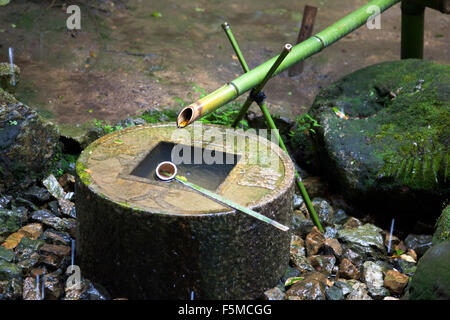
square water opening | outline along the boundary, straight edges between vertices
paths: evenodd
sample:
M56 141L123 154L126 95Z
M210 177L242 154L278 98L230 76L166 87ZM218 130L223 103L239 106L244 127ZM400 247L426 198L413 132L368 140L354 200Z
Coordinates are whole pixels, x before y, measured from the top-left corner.
M178 171L178 175L184 176L191 182L211 191L215 191L227 177L242 156L234 154L230 154L225 152L217 151L211 149L172 143L163 141L157 144L138 165L134 168L130 174L139 177L149 179L155 181L159 181L156 175L156 168L158 164L164 161L170 161L176 164ZM220 163L206 164L203 156L206 149L208 155ZM174 156L185 160L180 163L172 158L172 151L177 145ZM195 155L197 155L197 160L201 160L201 164L195 164ZM199 159L198 155L202 157Z

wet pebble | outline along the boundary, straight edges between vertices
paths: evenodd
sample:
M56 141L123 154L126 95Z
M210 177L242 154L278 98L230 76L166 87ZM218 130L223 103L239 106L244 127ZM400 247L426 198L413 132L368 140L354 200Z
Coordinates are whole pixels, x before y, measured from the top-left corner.
M407 249L413 249L416 253L418 258L420 258L432 245L432 235L421 235L409 234L405 239L404 243Z
M318 229L315 225L307 236L306 235L305 243L307 255L310 256L317 254L320 248L323 244L325 241L325 239L323 235Z
M389 270L386 274L384 281L384 285L391 293L392 294L401 294L408 283L409 279L409 277L408 276L401 273L396 270Z
M265 300L284 300L286 295L285 294L279 287L275 287L273 288L268 290L264 292L264 296Z
M389 291L383 287L384 283L383 278L383 273L382 269L379 265L374 262L370 261L366 261L363 265L363 278L367 286L369 294L376 299L380 299L388 295L389 295Z
M359 279L360 275L359 269L355 267L348 259L344 258L341 262L339 266L339 271L337 275L338 278L349 279Z

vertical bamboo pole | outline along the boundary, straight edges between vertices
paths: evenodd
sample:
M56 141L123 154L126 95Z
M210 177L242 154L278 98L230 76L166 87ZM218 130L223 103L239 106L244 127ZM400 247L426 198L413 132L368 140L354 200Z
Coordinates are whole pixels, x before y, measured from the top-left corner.
M424 47L424 18L425 6L408 2L409 1L402 1L401 8L402 12L401 33L401 59L411 59L409 58L423 59Z

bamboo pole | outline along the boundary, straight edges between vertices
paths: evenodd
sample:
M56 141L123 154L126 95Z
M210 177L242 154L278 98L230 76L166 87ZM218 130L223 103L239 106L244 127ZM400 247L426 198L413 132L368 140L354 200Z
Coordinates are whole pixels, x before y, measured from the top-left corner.
M381 13L401 1L399 0L373 0L368 3L307 40L293 47L291 52L272 75L274 76L290 67L296 63L309 57L319 52L366 23L368 18L372 16L372 11L367 10L370 6L377 5L380 9ZM183 127L204 116L231 101L254 87L262 81L278 57L278 56L269 60L220 88L209 95L182 109L177 119L177 126Z
M403 1L401 5L402 14L401 27L401 59L423 59L424 47L424 20L425 6L407 2L408 1Z

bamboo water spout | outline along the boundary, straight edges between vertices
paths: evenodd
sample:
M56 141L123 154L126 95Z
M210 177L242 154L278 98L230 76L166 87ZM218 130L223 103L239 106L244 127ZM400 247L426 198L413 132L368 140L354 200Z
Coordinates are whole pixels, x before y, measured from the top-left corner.
M306 40L293 47L290 53L273 74L275 76L298 62L307 58L319 52L366 23L373 14L368 8L372 6L379 6L380 14L402 0L373 0L322 31ZM248 72L237 78L208 95L181 110L177 118L177 125L181 128L210 113L248 91L261 82L279 56L276 56Z

